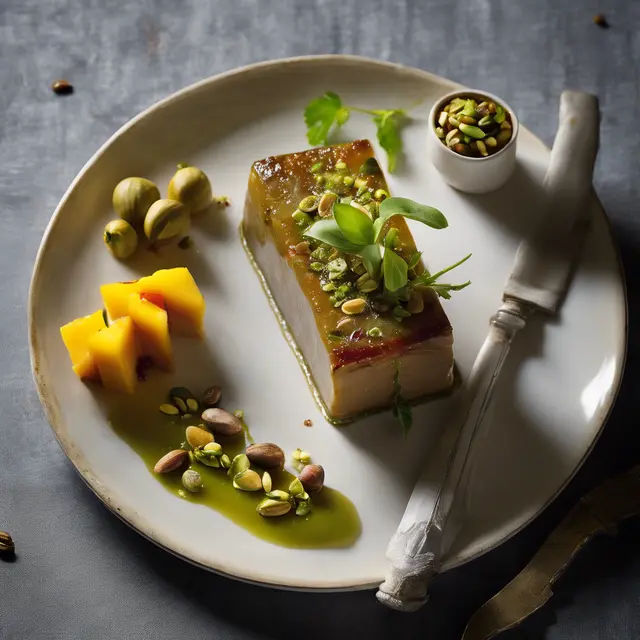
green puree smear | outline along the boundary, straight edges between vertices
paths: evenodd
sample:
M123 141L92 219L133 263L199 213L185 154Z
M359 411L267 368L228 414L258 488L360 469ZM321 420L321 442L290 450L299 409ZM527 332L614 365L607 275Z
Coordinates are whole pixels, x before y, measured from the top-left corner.
M162 394L144 384L133 398L116 398L109 408L109 421L113 429L143 460L147 468L167 490L176 496L176 500L184 499L213 509L259 538L277 545L290 548L337 548L352 546L361 534L361 522L353 503L343 494L328 487L312 495L312 510L307 516L297 516L292 513L278 517L262 517L256 511L256 506L264 496L264 491L246 492L235 490L225 471L198 464L191 466L201 474L204 487L201 493L194 494L184 491L181 482L181 471L161 475L152 473L155 463L170 450L181 448L185 440L185 427L199 424L199 417L185 418L164 416L157 408L165 399ZM230 457L245 451L244 434L233 438L215 437ZM273 488L286 490L294 477L286 471L270 471L273 481Z

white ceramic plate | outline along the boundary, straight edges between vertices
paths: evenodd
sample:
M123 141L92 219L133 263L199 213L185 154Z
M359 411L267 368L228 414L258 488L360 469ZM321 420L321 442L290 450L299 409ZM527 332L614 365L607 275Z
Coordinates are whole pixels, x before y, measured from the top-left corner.
M205 80L162 101L128 123L94 155L70 187L51 220L37 258L30 295L30 340L35 379L46 413L63 448L84 479L109 508L149 539L193 563L245 580L290 588L341 589L378 585L385 570L385 547L399 520L421 465L450 419L455 398L421 406L415 413L415 426L406 442L389 412L341 429L324 422L294 357L284 339L240 243L238 230L250 165L258 158L307 148L302 112L307 101L329 89L338 92L348 104L381 108L420 106L414 110L415 121L403 131L406 160L389 180L392 192L440 207L450 221L449 230L437 232L412 224L417 243L434 269L449 264L470 251L475 255L455 273L458 280L472 279L473 285L443 304L454 326L456 360L463 376L467 375L496 308L519 240L536 216L535 201L550 151L525 128L520 129L517 174L501 191L483 196L467 196L448 187L428 163L425 152L426 116L434 99L458 86L421 71L360 58L324 56L263 63ZM228 407L243 407L257 440L275 441L289 451L301 445L326 467L329 484L352 498L362 519L363 533L353 548L338 550L291 550L264 543L210 509L186 502L170 494L149 474L138 455L112 432L91 392L74 377L57 327L101 307L99 284L132 279L155 269L178 264L189 266L207 301L206 348L183 340L175 381L207 387L214 375L223 381ZM626 349L626 299L620 268L604 213L594 197L593 228L581 266L559 318L535 321L517 340L495 395L489 439L480 456L471 495L472 517L451 554L447 568L467 561L502 543L537 515L560 491L588 455L608 415L620 381ZM233 203L219 223L195 228L196 251L173 251L159 259L149 256L131 265L116 262L103 248L101 231L112 215L110 202L113 186L126 175L144 175L165 186L178 162L184 160L200 166L211 176L216 193L229 195ZM344 127L343 140L376 136L368 119L355 115ZM314 428L301 426L310 417Z

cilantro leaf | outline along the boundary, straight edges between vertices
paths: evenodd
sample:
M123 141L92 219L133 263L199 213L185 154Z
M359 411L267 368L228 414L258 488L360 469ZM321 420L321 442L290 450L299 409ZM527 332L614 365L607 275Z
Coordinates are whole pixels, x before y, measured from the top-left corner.
M382 148L386 151L388 158L388 168L390 173L394 173L396 166L398 157L402 151L402 140L400 136L400 129L405 118L405 110L391 110L378 112L372 119L377 128L377 139Z
M350 114L348 108L343 106L340 97L336 94L332 92L327 92L322 96L313 100L306 107L304 113L305 122L307 126L307 137L310 145L323 145L327 144L329 133L334 124L339 126L345 123L348 119Z

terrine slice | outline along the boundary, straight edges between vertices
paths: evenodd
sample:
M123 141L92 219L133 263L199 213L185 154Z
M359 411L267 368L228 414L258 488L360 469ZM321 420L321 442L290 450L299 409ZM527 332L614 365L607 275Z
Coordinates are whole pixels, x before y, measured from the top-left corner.
M449 390L453 384L453 336L451 326L435 292L425 287L417 298L400 309L380 283L370 279L360 257L340 251L304 236L313 221L332 216L331 201L336 200L351 204L375 220L381 200L388 196L388 188L368 140L360 141L264 159L254 163L250 174L242 228L246 243L301 353L330 419L334 421L346 421L366 412L389 407L400 389L404 399L409 400ZM389 224L395 230L394 251L414 265L409 273L420 274L425 268L417 258L415 242L403 217L395 216ZM363 312L352 315L345 313L344 302L352 299L365 300Z

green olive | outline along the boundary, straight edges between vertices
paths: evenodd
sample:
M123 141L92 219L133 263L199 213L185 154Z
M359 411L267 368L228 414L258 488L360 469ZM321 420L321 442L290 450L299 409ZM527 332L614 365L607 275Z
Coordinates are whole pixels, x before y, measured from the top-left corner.
M196 214L208 207L211 203L213 197L211 184L208 178L204 172L196 167L189 166L180 169L176 172L168 186L168 196L169 198L180 202L187 206L192 214Z
M135 230L126 220L118 219L110 222L106 225L103 238L107 247L114 257L121 259L125 259L131 256L136 250L138 243L138 238Z
M165 242L177 239L182 236L188 231L190 223L189 210L181 203L175 200L169 199L162 199L153 203L149 209L144 219L144 233L151 242Z
M129 177L121 181L114 190L112 198L113 207L118 216L134 226L142 226L146 214L151 205L156 201L160 199L160 192L154 183L144 178L136 177Z

